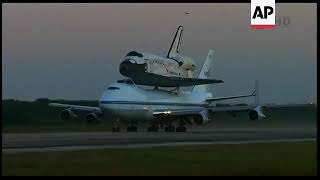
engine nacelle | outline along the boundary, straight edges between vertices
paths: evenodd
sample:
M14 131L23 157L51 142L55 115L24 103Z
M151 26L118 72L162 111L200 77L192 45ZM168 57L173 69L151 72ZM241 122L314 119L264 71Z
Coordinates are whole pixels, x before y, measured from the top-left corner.
M67 120L71 118L72 117L76 117L76 116L70 109L67 109L63 110L60 114L60 118L63 120Z
M248 116L250 120L256 120L264 118L265 116L262 112L261 108L262 107L258 106L254 109L249 111Z
M89 123L98 123L98 115L95 113L89 113L85 116L85 120Z
M207 123L211 120L208 118L208 112L204 110L205 111L200 112L200 114L198 115L193 116L193 120L195 124L200 125L202 125Z

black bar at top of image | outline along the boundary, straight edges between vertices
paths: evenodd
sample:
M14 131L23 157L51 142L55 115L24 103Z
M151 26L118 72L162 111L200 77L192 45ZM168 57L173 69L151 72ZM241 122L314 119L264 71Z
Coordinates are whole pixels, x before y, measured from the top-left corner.
M1 2L4 3L17 3L21 2L28 3L251 3L251 0L195 0L167 0L117 0L68 0L28 0L30 1L24 0L5 0ZM316 0L277 0L274 2L279 3L315 3L318 1Z

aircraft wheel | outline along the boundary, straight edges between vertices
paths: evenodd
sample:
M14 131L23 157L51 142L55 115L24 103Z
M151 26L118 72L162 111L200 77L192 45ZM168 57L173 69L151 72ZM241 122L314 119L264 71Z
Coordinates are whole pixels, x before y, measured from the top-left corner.
M88 123L93 123L95 119L93 118L95 117L90 116L89 115L86 119Z
M131 126L127 127L127 132L137 132L138 128L135 126Z
M120 132L120 127L113 127L112 130L113 133L118 132Z
M166 126L165 128L165 132L175 132L176 128L173 126Z
M184 126L180 126L176 128L176 132L186 132L187 128Z
M148 128L148 132L158 132L158 129L160 129L156 126L151 126L149 127Z

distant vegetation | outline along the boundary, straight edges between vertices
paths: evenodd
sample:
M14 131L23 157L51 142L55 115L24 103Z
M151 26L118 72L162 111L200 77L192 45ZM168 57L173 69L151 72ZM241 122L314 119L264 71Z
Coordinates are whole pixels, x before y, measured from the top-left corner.
M40 124L38 125L44 124L48 124L66 123L58 119L61 108L57 108L49 107L48 104L52 102L59 103L63 103L80 105L93 106L98 106L98 101L92 101L82 100L76 101L60 100L38 99L32 102L28 101L23 101L8 99L10 100L2 100L2 125L6 126L7 125L21 125Z
M47 104L53 102L89 106L98 106L98 101L78 100L79 101L63 100L60 99L56 100L51 100L42 98L34 101L22 101L9 99L7 100L2 100L2 124L4 132L43 132L66 131L110 131L112 123L108 118L98 124L88 124L81 115L80 118L64 121L60 119L60 113L63 108L59 108L49 107ZM240 113L233 117L229 114L214 113L212 117L213 121L208 126L212 125L217 128L224 127L231 127L231 125L238 127L243 126L247 126L264 127L268 126L276 127L283 126L288 127L292 125L299 127L305 124L316 127L316 106L308 104L295 107L287 107L277 106L264 108L264 113L268 116L261 121L255 122L250 122L247 117L247 113ZM227 104L220 104L217 106L231 106ZM236 104L239 106L246 105L244 104Z

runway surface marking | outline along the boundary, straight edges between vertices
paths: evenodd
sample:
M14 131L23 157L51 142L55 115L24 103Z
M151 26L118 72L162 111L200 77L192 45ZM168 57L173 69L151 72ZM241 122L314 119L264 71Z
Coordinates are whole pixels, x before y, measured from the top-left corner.
M162 147L178 146L195 145L208 145L229 144L244 144L265 143L290 142L312 141L316 141L316 138L306 138L302 139L279 139L263 140L259 140L237 141L229 141L207 142L178 142L164 143L160 143L152 144L154 143L143 144L139 144L117 145L108 145L86 146L72 146L54 147L32 148L14 148L2 149L3 154L4 153L13 153L34 152L45 152L66 151L83 150L104 149L120 149L141 148Z
M192 130L186 133L168 133L164 132L152 133L143 132L133 133L113 133L109 132L73 133L28 133L18 134L6 133L2 135L2 148L3 152L29 152L52 151L73 150L92 149L115 148L128 148L149 147L168 146L191 145L214 144L241 144L248 143L296 141L315 140L316 138L316 129L281 129L277 128L271 129L257 129L250 128L246 129L212 129Z

